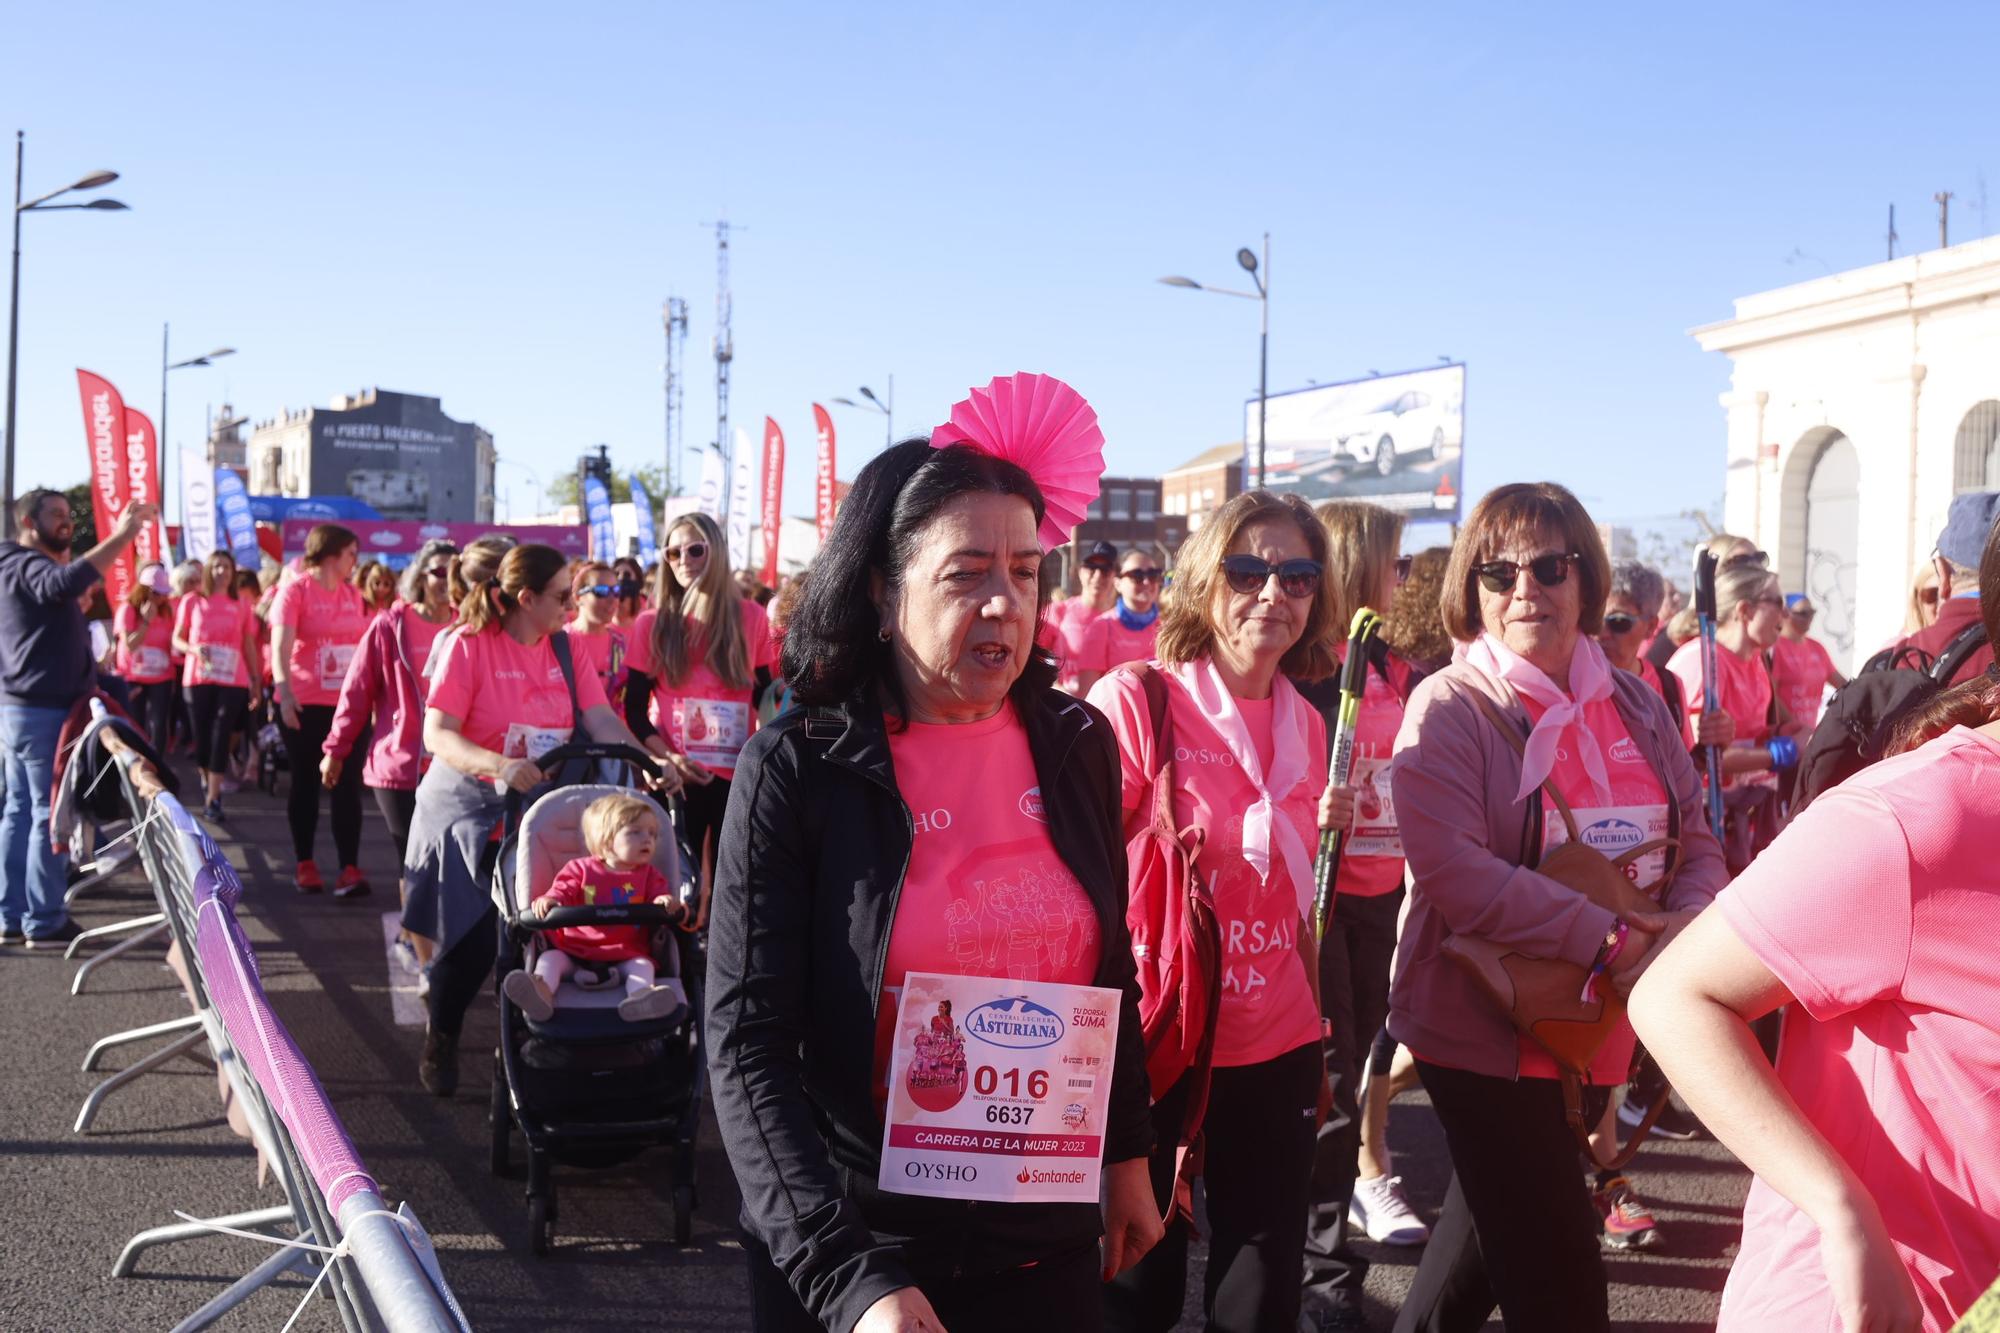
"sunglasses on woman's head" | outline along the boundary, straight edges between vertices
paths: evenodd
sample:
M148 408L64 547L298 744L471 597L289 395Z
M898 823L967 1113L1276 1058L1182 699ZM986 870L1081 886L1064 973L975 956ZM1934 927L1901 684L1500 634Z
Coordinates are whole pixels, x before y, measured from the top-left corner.
M1615 635L1623 635L1631 632L1638 623L1637 617L1624 613L1613 612L1604 614L1603 624L1606 631Z
M1322 572L1321 563L1308 559L1291 559L1274 565L1252 555L1231 555L1223 559L1222 566L1228 587L1240 596L1260 593L1274 573L1278 579L1281 592L1287 597L1300 599L1312 597L1318 590Z
M706 542L693 542L682 546L670 546L663 549L662 554L664 559L671 563L681 563L685 560L694 560L706 558L709 548Z
M1720 568L1725 571L1748 566L1768 566L1769 555L1760 549L1746 552L1740 552L1723 561Z
M1165 571L1157 567L1141 567L1129 568L1120 572L1119 577L1141 583L1159 582Z
M1542 555L1524 563L1510 560L1493 560L1474 565L1473 570L1484 588L1493 593L1505 592L1515 587L1522 569L1526 568L1537 584L1544 588L1558 587L1567 580L1572 563L1580 558L1576 553Z

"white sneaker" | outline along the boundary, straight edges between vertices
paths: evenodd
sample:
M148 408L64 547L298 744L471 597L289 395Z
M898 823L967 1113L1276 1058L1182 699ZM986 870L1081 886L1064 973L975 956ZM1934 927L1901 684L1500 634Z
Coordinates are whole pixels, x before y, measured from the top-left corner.
M392 944L392 955L403 971L414 976L420 974L423 970L413 946L407 938L399 936Z
M1365 1232L1369 1238L1379 1243L1400 1246L1418 1246L1426 1244L1430 1234L1428 1228L1415 1214L1403 1192L1401 1176L1357 1180L1349 1211L1349 1223Z

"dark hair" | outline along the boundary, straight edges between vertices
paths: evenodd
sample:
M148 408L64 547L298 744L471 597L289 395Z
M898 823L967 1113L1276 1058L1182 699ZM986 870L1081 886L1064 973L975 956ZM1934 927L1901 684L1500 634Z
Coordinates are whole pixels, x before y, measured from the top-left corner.
M1554 482L1504 484L1481 499L1458 536L1446 571L1440 609L1445 628L1455 640L1471 643L1484 631L1479 598L1474 582L1476 564L1496 558L1497 551L1509 541L1552 540L1579 557L1579 633L1591 637L1599 633L1611 579L1610 563L1595 523L1573 493Z
M57 498L67 498L63 492L48 488L34 488L19 497L15 504L15 517L18 526L25 527L31 524L38 524L40 510L47 501Z
M302 557L303 563L307 568L315 568L324 561L336 558L351 547L359 547L359 538L353 531L337 524L323 523L315 526L308 532Z
M1042 493L1024 469L961 443L934 450L926 438L911 438L886 450L864 467L838 510L833 528L812 564L812 576L785 622L781 671L803 705L834 705L849 702L873 689L883 692L897 714L907 713L907 702L893 665L891 646L879 639L880 620L870 593L872 577L879 575L890 592L897 589L929 526L943 506L962 495L984 493L1019 497L1029 502L1038 529L1046 512ZM1054 683L1055 659L1037 645L1013 689L1027 697ZM1037 622L1044 606L1038 599Z
M2000 719L2000 664L1976 677L1938 694L1900 723L1885 748L1885 754L1896 754L1914 748L1958 726L1980 727ZM1978 572L1981 614L1989 643L2000 644L2000 523L1990 531L1982 553Z

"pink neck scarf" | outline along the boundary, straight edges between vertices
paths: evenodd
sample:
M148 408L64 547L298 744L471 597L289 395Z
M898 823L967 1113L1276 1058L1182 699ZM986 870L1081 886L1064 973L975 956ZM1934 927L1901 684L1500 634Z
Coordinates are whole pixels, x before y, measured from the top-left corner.
M1274 678L1272 717L1272 772L1266 776L1247 725L1212 661L1205 657L1194 662L1169 665L1164 668L1184 686L1204 719L1212 726L1259 797L1243 812L1242 857L1258 874L1261 882L1268 884L1274 838L1303 913L1309 907L1314 888L1312 856L1294 824L1281 816L1277 808L1308 776L1307 716L1301 695L1281 673Z
M1560 746L1567 745L1579 758L1596 791L1597 803L1608 806L1612 800L1600 742L1585 722L1584 707L1610 698L1613 693L1612 669L1595 639L1584 635L1578 639L1569 670L1571 693L1565 693L1553 680L1490 633L1485 633L1463 650L1463 659L1545 710L1526 741L1523 772L1515 800L1523 800L1550 775Z

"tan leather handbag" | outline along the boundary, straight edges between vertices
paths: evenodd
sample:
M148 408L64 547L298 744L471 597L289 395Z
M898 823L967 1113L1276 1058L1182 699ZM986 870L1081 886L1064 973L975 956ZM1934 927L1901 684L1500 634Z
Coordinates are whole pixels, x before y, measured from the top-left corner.
M1583 1110L1582 1084L1591 1062L1625 1013L1624 1001L1607 977L1601 978L1593 1000L1581 998L1589 969L1560 959L1537 958L1507 946L1474 936L1452 935L1441 945L1443 954L1465 970L1516 1028L1543 1048L1557 1065L1563 1089L1566 1116L1584 1152L1604 1170L1617 1170L1631 1160L1667 1101L1662 1096L1629 1144L1608 1160L1591 1148ZM1564 824L1569 838L1531 867L1621 918L1634 913L1655 913L1678 865L1680 850L1678 839L1658 839L1633 847L1614 859L1585 844L1570 805L1553 782L1542 783ZM1646 856L1663 850L1668 853L1667 871L1655 885L1642 889L1626 874L1626 868ZM1476 702L1514 749L1525 757L1525 739L1486 697L1473 693Z

